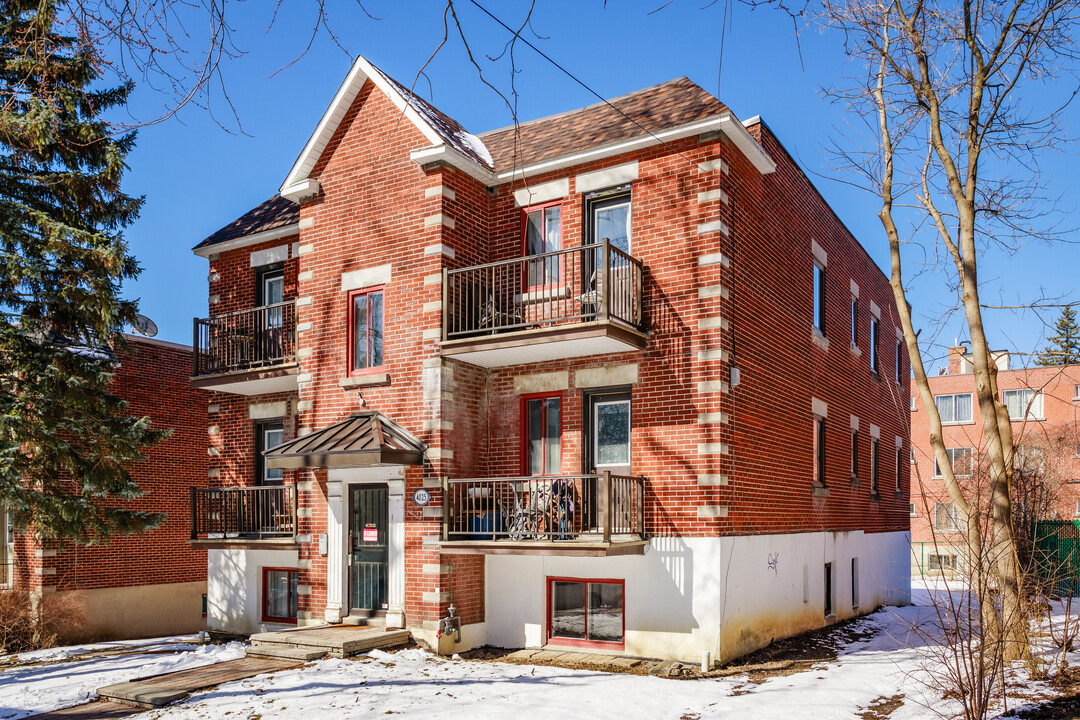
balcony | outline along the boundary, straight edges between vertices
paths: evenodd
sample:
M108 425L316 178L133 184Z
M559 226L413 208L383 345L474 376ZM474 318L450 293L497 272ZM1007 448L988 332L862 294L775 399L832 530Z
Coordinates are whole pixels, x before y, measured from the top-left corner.
M644 553L644 498L645 478L604 474L594 475L467 479L446 479L443 488L443 523L440 547L442 552L456 554L508 554L531 555L606 556Z
M607 242L466 268L444 271L442 353L472 364L490 368L599 354L644 350L646 342L642 313L643 268L640 261Z
M216 488L191 488L191 545L205 548L248 547L272 549L275 545L290 548L295 547L297 498L295 485Z
M193 321L194 368L192 383L194 387L245 395L252 395L296 390L296 309L293 300Z

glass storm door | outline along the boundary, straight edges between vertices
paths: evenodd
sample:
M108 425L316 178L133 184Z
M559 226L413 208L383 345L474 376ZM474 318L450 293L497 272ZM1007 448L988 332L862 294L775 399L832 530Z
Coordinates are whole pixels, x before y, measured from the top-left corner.
M388 542L388 488L384 486L355 486L350 489L350 556L350 609L370 613L382 612L387 608Z

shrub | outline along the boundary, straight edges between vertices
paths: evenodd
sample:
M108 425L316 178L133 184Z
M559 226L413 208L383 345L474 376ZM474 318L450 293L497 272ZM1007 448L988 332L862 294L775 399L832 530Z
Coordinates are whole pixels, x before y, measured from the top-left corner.
M13 653L40 649L54 646L58 636L81 625L85 619L82 598L76 593L49 593L38 595L19 590L0 590L0 652Z

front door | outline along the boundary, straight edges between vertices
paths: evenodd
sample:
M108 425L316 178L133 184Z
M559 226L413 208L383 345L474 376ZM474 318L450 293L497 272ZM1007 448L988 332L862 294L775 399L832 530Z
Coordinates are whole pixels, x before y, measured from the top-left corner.
M388 553L388 488L384 486L351 486L350 492L350 606L352 610L368 614L384 611L387 607Z

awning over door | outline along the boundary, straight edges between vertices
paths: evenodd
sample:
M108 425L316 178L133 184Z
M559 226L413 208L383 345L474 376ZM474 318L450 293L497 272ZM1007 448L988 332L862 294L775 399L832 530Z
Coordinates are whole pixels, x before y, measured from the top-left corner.
M341 468L386 465L422 465L426 445L411 433L378 411L368 410L355 412L347 419L300 438L295 439L264 452L267 467L286 469L313 467Z

